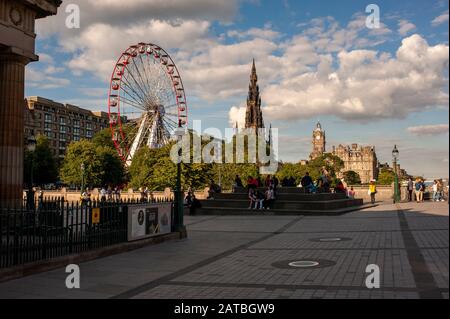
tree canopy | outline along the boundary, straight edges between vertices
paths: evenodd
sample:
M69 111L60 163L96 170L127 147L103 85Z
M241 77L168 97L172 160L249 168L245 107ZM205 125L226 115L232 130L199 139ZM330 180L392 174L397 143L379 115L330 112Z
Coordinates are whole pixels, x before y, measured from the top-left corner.
M353 171L350 170L343 173L343 176L348 185L356 185L361 184L361 180L359 175L357 172Z
M121 184L124 176L124 170L123 165L115 150L108 146L99 146L88 140L82 140L80 141L71 143L68 148L67 152L60 171L62 181L66 184L81 185L84 177L84 184L92 187ZM81 169L82 163L84 166L84 175Z
M382 185L390 185L394 182L395 178L395 174L392 170L382 169L378 177L378 183Z
M31 167L33 170L33 183L39 185L48 184L57 182L58 178L58 173L57 162L53 155L52 151L50 147L50 143L47 137L43 135L38 135L36 139L36 148L34 152L26 151L24 158L24 182L29 183L31 179Z

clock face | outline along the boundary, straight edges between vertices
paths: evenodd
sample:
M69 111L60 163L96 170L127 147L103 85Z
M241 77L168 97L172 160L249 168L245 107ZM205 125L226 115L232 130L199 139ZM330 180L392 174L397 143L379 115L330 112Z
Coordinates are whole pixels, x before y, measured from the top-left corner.
M316 140L320 140L321 138L321 136L320 135L316 135Z

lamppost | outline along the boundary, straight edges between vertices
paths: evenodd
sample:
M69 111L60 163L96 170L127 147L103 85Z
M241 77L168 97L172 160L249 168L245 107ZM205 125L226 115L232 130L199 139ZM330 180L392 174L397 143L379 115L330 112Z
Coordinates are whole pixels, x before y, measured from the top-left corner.
M184 193L181 187L181 171L182 149L182 141L184 134L185 134L180 122L177 129L176 133L179 147L178 152L177 170L176 185L174 200L175 200L174 205L174 216L173 231L178 232L185 232L186 229L184 223L184 208L183 204L184 198Z
M83 194L84 190L84 178L85 166L83 162L80 167L82 175L82 181L81 190L81 194Z
M399 184L397 168L397 162L399 154L399 152L396 145L395 145L393 150L392 151L393 162L394 170L394 203L396 203L400 202L400 197Z
M34 154L36 147L36 143L37 145L36 139L34 135L32 135L28 137L27 142L27 150L31 153L30 156L30 172L29 185L27 193L27 209L32 210L35 208L34 201L33 178L33 174L34 166L33 168L34 160Z

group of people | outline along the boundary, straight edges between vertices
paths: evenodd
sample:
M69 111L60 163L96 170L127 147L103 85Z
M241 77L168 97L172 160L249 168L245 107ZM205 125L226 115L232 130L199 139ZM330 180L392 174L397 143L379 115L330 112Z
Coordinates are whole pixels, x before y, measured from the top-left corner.
M299 186L305 189L306 194L307 193L330 192L330 178L328 172L324 166L321 171L321 174L315 183L307 171L302 178ZM335 191L341 192L345 191L347 186L343 184L343 180L338 183L335 189Z
M255 178L248 175L247 183L247 187L249 203L249 209L271 209L275 200L277 186L278 188L279 181L275 176L267 175L263 185L261 177ZM260 187L265 187L265 191L263 192L257 189ZM237 175L235 180L240 180L239 176Z
M120 201L121 195L121 189L117 186L113 188L114 187L108 186L110 187L102 187L99 193L100 200L103 202L110 201L110 202L115 201ZM92 193L91 192L89 188L85 188L81 195L81 199L82 203L87 203L91 202Z
M418 203L424 202L424 194L426 190L426 184L422 178L418 178L414 181L410 177L407 185L408 195L408 199L410 202L414 200L413 192L415 196L415 201ZM445 201L444 196L444 185L442 180L434 180L432 187L432 200L436 202L441 201Z
M440 201L445 201L444 196L444 185L442 181L443 180L434 180L432 188L433 188L433 201L437 202Z

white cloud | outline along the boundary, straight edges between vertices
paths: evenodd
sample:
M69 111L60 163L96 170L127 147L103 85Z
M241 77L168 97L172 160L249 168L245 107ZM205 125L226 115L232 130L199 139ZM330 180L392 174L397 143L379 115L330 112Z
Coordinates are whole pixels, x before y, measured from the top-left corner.
M262 29L263 28L252 28L246 31L231 30L226 33L229 37L241 39L254 37L264 39L272 40L277 38L281 36L279 32L272 30L270 25L268 25L268 26Z
M387 40L392 31L383 24L379 30L369 30L365 25L365 15L356 14L344 28L333 17L317 18L302 26L300 33L287 38L272 29L271 25L242 31L231 31L227 35L235 38L234 43L228 43L225 35L215 36L211 33L212 24L204 19L209 13L208 9L203 8L193 16L181 12L182 2L154 0L144 2L156 10L170 6L181 6L174 8L174 14L163 19L155 19L152 14L131 20L115 20L114 15L121 10L122 2L117 0L104 0L97 2L91 0L83 3L92 11L100 12L97 18L88 15L81 29L73 33L63 30L59 38L60 47L72 56L66 64L74 74L79 75L88 72L107 82L116 60L129 45L144 41L158 44L170 52L180 70L189 100L194 99L209 102L246 97L252 58L256 59L265 114L271 118L293 120L325 114L347 119L368 119L400 118L411 112L419 111L429 107L448 105L448 95L443 88L448 82L443 73L448 64L448 45L429 46L423 38L417 35L404 39L395 56L369 49ZM223 0L214 4L205 0L195 0L194 5L209 4L205 7L226 6L224 17L230 17L237 0L228 5ZM124 11L143 10L143 0L133 0ZM240 115L235 108L233 117ZM99 10L96 6L101 6L105 11ZM402 32L411 31L410 26Z
M411 32L412 31L416 29L416 26L412 23L406 20L400 20L398 24L399 28L398 27L398 32L401 36L405 36Z
M203 47L202 42L207 41L207 35L209 23L205 21L195 21L191 20L174 23L157 20L151 20L125 28L104 24L94 24L87 28L79 35L75 37L61 38L60 43L64 50L73 54L73 58L68 62L68 66L74 71L83 72L90 72L95 74L104 81L108 81L114 65L121 53L127 49L129 45L136 44L140 42L149 42L157 44L164 48L171 48L188 49L196 46Z
M432 20L431 24L435 27L444 23L448 22L449 20L449 12L448 10L446 11Z
M55 33L64 34L64 36L73 36L82 32L87 28L94 24L106 24L126 28L130 25L153 19L176 21L180 19L187 20L210 20L231 21L237 12L238 6L238 0L129 0L125 1L121 0L72 0L68 3L63 2L58 15L38 20L36 24L37 34L44 37ZM68 4L75 4L80 7L81 29L69 29L65 27L65 22L67 15L64 10Z
M438 124L436 125L430 125L416 126L407 128L407 131L412 134L420 136L425 135L435 135L444 134L449 132L449 125L447 124Z
M52 75L40 71L30 67L26 68L25 78L26 80L26 85L33 88L37 88L45 90L48 89L53 89L65 87L69 86L71 82L70 80L65 78L52 76Z
M427 42L418 34L404 39L395 57L375 51L365 50L341 51L338 55L337 67L332 68L330 62L325 62L324 72L319 69L290 78L284 79L279 83L270 85L263 90L263 100L266 104L264 111L267 115L275 119L292 120L319 115L333 115L346 119L357 119L362 120L392 118L403 118L411 112L421 111L427 108L437 106L448 107L448 93L444 92L444 87L448 86L448 79L443 75L448 67L449 49L446 45L429 46Z
M238 128L244 128L245 126L246 107L245 105L241 105L239 106L232 106L229 112L229 123L230 127L235 127L237 122Z

